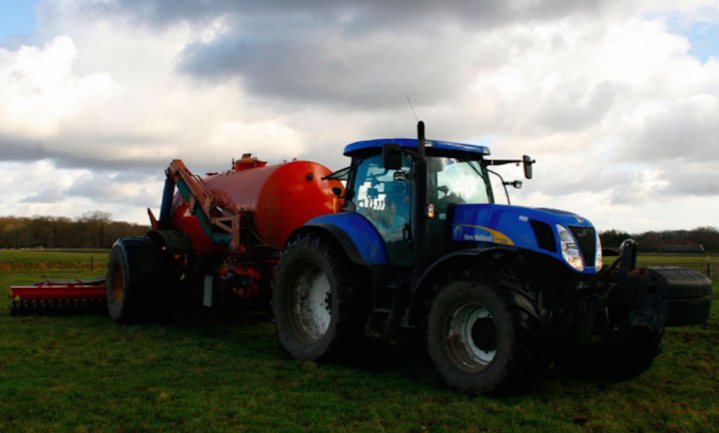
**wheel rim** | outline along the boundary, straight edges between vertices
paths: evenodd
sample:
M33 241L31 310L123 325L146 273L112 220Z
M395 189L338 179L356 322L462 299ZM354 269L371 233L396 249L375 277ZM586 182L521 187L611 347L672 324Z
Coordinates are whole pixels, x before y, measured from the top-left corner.
M296 276L292 289L292 300L294 324L302 337L307 340L319 340L325 335L330 326L332 316L331 311L331 286L327 274L318 267L313 265L308 265L300 269Z
M123 299L124 295L124 280L123 276L122 267L117 263L114 268L113 275L113 288L112 292L113 298L116 303L120 303Z
M478 303L465 303L456 306L449 317L445 331L445 337L449 354L466 370L474 372L483 370L489 366L496 356L498 339L495 321L491 313L485 306Z

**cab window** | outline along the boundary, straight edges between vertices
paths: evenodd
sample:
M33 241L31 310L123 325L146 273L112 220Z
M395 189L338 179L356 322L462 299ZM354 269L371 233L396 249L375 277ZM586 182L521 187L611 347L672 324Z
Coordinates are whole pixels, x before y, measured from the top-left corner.
M389 170L383 167L382 155L376 155L363 160L358 164L352 188L354 192L352 200L355 206L356 211L372 222L386 241L402 240L403 230L410 221L411 184L410 180L411 160L408 156L404 156L402 167L398 170Z

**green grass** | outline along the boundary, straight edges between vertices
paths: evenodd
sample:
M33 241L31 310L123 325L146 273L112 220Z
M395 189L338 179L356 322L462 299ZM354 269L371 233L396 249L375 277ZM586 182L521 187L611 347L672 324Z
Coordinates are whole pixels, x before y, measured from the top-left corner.
M2 249L0 253L0 272L32 271L37 278L37 274L48 270L69 271L85 270L101 274L105 272L108 250L97 249L79 250L12 250Z
M0 298L0 432L356 432L637 432L719 432L719 348L719 305L713 304L711 321L707 326L668 329L663 352L650 370L630 382L600 383L574 380L554 368L536 390L525 395L499 399L472 397L446 389L425 356L402 350L379 350L363 359L331 363L300 362L285 355L275 337L273 324L258 314L205 314L181 325L120 326L101 316L47 317L8 317L6 297ZM0 263L15 263L0 271L0 287L29 283L42 274L49 278L92 275L79 253L19 252L0 251ZM674 257L642 258L642 262L673 263ZM46 261L53 263L36 272L26 265Z

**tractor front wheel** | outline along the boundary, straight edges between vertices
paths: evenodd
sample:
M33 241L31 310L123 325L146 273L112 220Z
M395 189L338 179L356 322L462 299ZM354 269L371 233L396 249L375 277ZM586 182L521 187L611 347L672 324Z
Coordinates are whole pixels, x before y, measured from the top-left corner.
M521 299L528 300L522 294L507 287L496 288L473 281L454 281L443 287L435 299L430 311L428 327L428 349L438 371L450 386L472 393L502 393L511 392L534 383L548 366L549 360L541 331L543 327L538 313L530 302L517 301Z

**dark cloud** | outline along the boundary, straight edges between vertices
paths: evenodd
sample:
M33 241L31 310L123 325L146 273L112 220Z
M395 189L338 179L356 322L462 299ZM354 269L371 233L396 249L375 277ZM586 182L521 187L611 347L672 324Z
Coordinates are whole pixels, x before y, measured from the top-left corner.
M404 105L408 94L419 105L429 105L448 100L471 84L471 71L487 59L470 46L476 43L471 36L512 22L545 20L581 12L597 12L601 6L599 1L548 0L544 1L461 1L439 2L427 0L415 1L272 1L250 0L243 1L211 0L201 2L166 0L120 0L107 4L94 4L88 8L98 14L120 14L145 25L161 27L178 22L206 23L215 18L225 17L221 34L209 42L198 42L185 48L179 63L180 70L198 79L214 82L234 78L253 95L309 104L347 105L375 109Z
M25 138L9 136L4 134L0 134L0 160L7 161L17 161L21 162L28 161L33 161L47 158L53 153L47 151L42 142Z
M51 160L57 168L102 170L109 171L125 170L129 169L149 173L168 163L167 159L156 156L149 147L147 154L139 158L114 158L110 159L103 155L101 149L106 149L110 146L122 146L122 143L132 143L135 138L128 136L124 137L115 135L111 138L96 136L83 138L75 136L64 136L42 140L29 139L5 135L0 135L0 161L9 161L22 162L42 160ZM88 149L82 152L75 152L67 149L79 149L77 148Z
M237 77L252 94L311 103L338 105L344 104L375 109L406 104L406 97L410 94L417 104L431 104L453 97L465 87L471 79L467 68L456 67L457 62L473 63L477 60L468 55L462 56L463 50L448 46L445 42L434 42L425 36L406 38L400 36L363 39L344 38L338 33L327 39L320 30L311 30L298 34L283 32L249 37L242 34L228 34L209 44L198 44L187 47L180 69L200 79L215 80L219 78Z
M646 161L667 160L698 161L714 161L719 162L719 121L719 104L714 96L705 96L669 104L663 109L649 116L635 133L632 145L627 147L626 155L629 159Z
M364 1L348 0L325 1L321 0L206 0L199 2L192 0L118 0L110 3L91 3L85 6L86 11L99 14L121 14L154 26L163 26L180 21L199 22L230 14L252 19L261 18L289 17L287 24L298 22L337 23L352 31L372 32L381 29L395 29L417 26L417 31L426 31L432 27L445 26L457 23L467 26L498 26L514 20L529 20L548 19L579 12L592 12L607 5L597 0L569 0L517 1L495 0L473 1L462 0L439 2L431 0L407 0L395 1L373 0Z
M544 106L540 111L539 123L552 130L567 131L577 131L593 124L600 123L613 106L619 95L623 93L623 86L617 83L603 81L598 84L585 95L572 90L557 93L547 98ZM584 86L567 86L568 89L580 89Z
M157 176L149 176L144 173L135 171L128 171L116 173L100 172L86 173L75 179L70 187L61 192L67 197L77 197L89 199L98 203L112 203L143 207L159 204L162 195L163 175L161 169ZM140 188L131 193L132 189L128 190L128 185L157 185L151 191L147 188Z
M677 165L665 173L669 184L665 189L665 193L680 196L684 196L689 195L703 197L719 195L719 164L715 167L708 166L688 167Z
M44 190L34 195L23 198L20 202L25 203L42 203L47 204L60 202L64 200L65 198L60 191L53 189L47 189L49 190Z
M588 166L579 173L575 173L569 174L553 172L552 173L540 172L539 174L544 176L537 178L541 185L541 191L545 194L555 196L565 196L572 193L581 192L601 193L601 192L634 184L636 176L634 173L626 171L616 172L610 172L602 170L600 166Z

